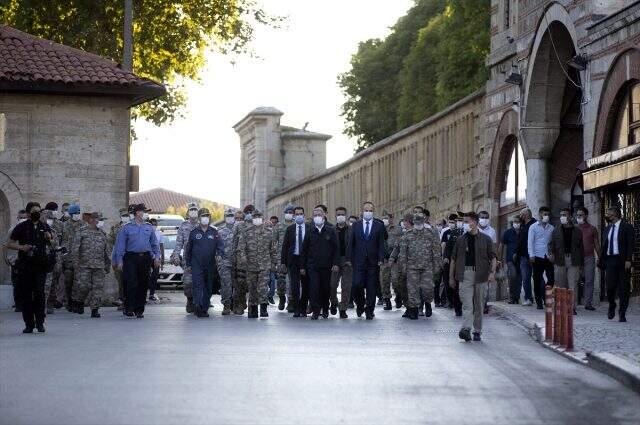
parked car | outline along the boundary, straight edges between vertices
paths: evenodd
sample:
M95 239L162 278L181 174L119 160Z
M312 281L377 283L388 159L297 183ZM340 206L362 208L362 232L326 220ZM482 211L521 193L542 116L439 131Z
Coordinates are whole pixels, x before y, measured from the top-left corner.
M182 223L184 222L184 218L182 216L174 214L149 214L149 219L155 218L158 223L158 230L162 231L169 230L177 230Z
M170 259L176 244L177 233L175 229L163 231L163 240L165 263L161 267L158 280L159 285L167 287L165 286L181 287L183 283L183 270L181 266L176 266L171 263Z

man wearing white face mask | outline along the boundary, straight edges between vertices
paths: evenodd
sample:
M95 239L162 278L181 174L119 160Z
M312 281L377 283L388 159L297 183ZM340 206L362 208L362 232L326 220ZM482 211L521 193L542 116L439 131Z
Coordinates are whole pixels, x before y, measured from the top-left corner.
M241 234L245 232L252 224L253 218L252 214L255 208L252 204L247 204L243 210L238 212L236 219L232 248L235 261L235 273L233 293L233 305L234 314L239 315L244 315L244 311L247 307L247 274L246 265L241 262L238 255L238 245Z
M538 309L543 309L544 301L544 289L545 283L543 279L543 273L547 278L547 285L554 286L554 270L553 265L549 259L549 253L548 249L554 227L550 223L550 209L543 205L539 210L540 220L534 223L529 227L528 236L528 246L529 260L532 266L533 271L534 293L536 303Z
M81 210L79 205L74 204L69 207L68 211L70 218L64 225L62 245L66 250L67 254L63 255L63 271L65 283L65 296L67 304L67 309L69 312L73 312L75 307L73 303L72 295L74 282L75 282L75 274L73 266L73 262L70 254L73 244L73 240L76 234L82 227L86 225L81 219Z
M177 232L175 248L171 256L171 262L176 266L180 265L184 268L186 264L182 256L182 251L188 241L191 231L197 227L198 223L198 206L195 202L187 203L187 218L180 226ZM183 278L183 288L184 294L187 299L186 310L189 314L195 312L193 301L192 282L192 277L191 273L184 269Z
M263 224L263 214L255 208L252 213L252 223L245 228L239 235L237 250L239 268L246 270L246 280L248 291L248 318L258 318L258 306L260 306L260 317L268 317L267 307L268 303L267 296L270 270L275 266L275 250L276 246L271 228Z
M47 314L52 314L55 308L59 308L63 306L57 295L60 294L60 300L65 292L62 289L63 285L60 281L62 276L62 253L57 251L56 258L56 264L52 272L47 275L47 281L45 284L45 296L47 300ZM46 222L51 227L53 239L52 246L58 248L62 243L64 228L63 223L59 220L60 216L57 203L50 202L46 204L43 216L46 216Z
M398 240L402 235L402 230L393 224L393 214L383 210L382 220L386 230L387 236L385 243L385 259L380 269L380 291L384 306L384 310L392 310L391 297L391 270L392 264L389 260L393 248Z
M348 242L350 239L351 226L347 223L347 211L345 207L339 207L335 209L336 219L336 224L335 228L338 242L338 251L339 259L337 271L332 272L331 282L330 309L332 315L335 315L339 309L341 319L348 319L347 310L351 295L352 281L352 271L351 267L346 265L346 257L348 250ZM338 303L337 290L339 284L340 286L341 299Z
M512 220L512 226L503 232L501 242L498 248L498 255L500 260L502 260L507 267L507 274L509 281L509 304L519 304L522 285L522 280L520 272L517 249L520 238L521 228L521 218L517 214Z
M124 295L123 291L122 274L120 270L118 270L114 255L114 248L117 238L118 233L120 232L124 225L130 222L129 210L131 209L131 205L130 208L122 208L119 210L120 218L119 222L111 227L108 240L109 242L109 251L112 256L112 270L114 271L114 275L118 284L118 300L116 304L121 311L123 305Z
M225 224L218 229L218 234L222 243L223 254L217 263L217 267L221 282L220 293L223 306L222 316L231 314L233 279L234 274L233 270L234 266L233 257L233 239L236 220L235 216L235 212L231 207L225 211Z
M20 294L18 290L18 269L16 263L18 256L18 252L14 250L5 249L5 263L11 267L11 281L13 288L13 297L14 303L13 307L15 312L22 312L22 304L20 298ZM28 217L26 210L20 210L18 213L16 225L27 221ZM9 240L10 235L15 227L15 225L9 229L5 242Z
M553 230L548 248L549 256L550 261L554 264L554 272L555 282L558 287L572 289L574 292L574 314L576 314L576 308L578 295L577 286L579 278L579 270L583 263L584 254L583 247L582 233L579 227L573 225L571 218L571 214L569 208L562 208L560 211L560 221L561 225Z
M198 212L199 224L190 234L185 249L185 260L186 268L192 275L192 282L193 300L196 316L200 318L209 317L208 311L213 290L214 279L217 268L217 262L221 259L224 254L223 242L215 228L210 226L210 214L209 210L205 208L201 208Z
M591 225L588 221L588 210L584 207L578 207L576 214L576 221L582 233L583 238L584 258L583 264L584 286L584 305L586 310L594 311L593 300L596 261L597 250L600 245L598 231L595 226Z
M287 271L286 266L282 264L282 248L287 228L293 224L294 214L294 205L290 203L284 207L284 222L280 222L275 225L273 230L273 234L276 246L276 279L277 283L276 288L276 292L279 298L278 310L282 311L285 309L286 299L286 283Z

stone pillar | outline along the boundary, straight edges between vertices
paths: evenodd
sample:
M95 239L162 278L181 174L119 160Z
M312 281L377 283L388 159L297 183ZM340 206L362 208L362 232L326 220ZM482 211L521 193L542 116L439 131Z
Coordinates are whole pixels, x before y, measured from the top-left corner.
M538 210L541 206L550 206L550 161L546 158L531 158L526 160L527 176L526 203L532 212L533 216L537 218Z

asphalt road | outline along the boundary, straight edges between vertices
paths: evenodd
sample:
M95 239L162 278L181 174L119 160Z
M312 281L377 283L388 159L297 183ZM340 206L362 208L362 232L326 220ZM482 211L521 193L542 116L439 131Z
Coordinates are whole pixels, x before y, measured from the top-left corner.
M319 320L295 319L271 307L269 319L250 320L245 317L221 317L219 304L209 320L186 315L178 301L148 307L144 320L127 319L113 309L105 309L100 320L59 311L48 318L46 334L21 335L21 315L0 309L0 424L8 424L378 424L608 424L640 424L640 396L610 378L564 358L536 344L517 327L497 317L487 317L483 342L464 343L457 338L459 322L448 310L436 310L433 318L410 321L401 318L401 311L378 311L374 322L356 318Z

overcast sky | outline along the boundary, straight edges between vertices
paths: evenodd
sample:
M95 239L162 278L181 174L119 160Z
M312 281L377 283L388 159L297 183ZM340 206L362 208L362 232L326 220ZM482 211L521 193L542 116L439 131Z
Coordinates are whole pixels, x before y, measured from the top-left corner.
M301 126L310 121L308 129L334 135L328 143L327 166L338 164L353 155L354 142L343 135L344 123L339 113L344 99L337 83L337 75L349 69L349 61L359 42L369 38L387 36L390 27L406 12L413 2L409 0L261 0L267 12L290 17L282 29L259 29L252 47L258 58L234 57L235 65L229 58L213 53L208 55L208 63L201 75L201 82L188 84L188 103L184 118L159 128L144 122L136 123L138 139L132 146L132 164L140 165L140 190L162 187L235 206L239 205L239 140L232 126L256 106L273 106L284 112L281 122L286 125Z

